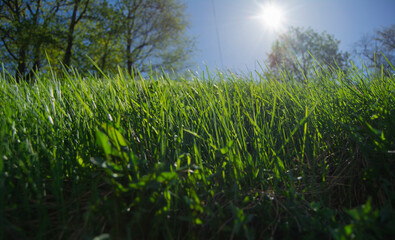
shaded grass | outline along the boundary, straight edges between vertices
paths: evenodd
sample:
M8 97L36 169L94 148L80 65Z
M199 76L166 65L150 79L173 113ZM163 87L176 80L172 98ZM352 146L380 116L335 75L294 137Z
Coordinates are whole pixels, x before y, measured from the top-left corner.
M273 75L267 74L258 78L219 73L214 77L206 73L191 80L171 79L164 74L152 75L145 79L139 75L131 76L121 72L111 77L82 77L76 73L61 78L51 75L41 75L33 85L6 80L4 76L0 79L1 120L0 135L0 231L2 239L51 238L67 239L100 237L115 239L140 239L165 238L169 239L268 238L349 238L390 237L394 220L395 82L393 76L372 73L368 76L353 66L347 74L336 70L330 75L318 72L304 83L277 80Z

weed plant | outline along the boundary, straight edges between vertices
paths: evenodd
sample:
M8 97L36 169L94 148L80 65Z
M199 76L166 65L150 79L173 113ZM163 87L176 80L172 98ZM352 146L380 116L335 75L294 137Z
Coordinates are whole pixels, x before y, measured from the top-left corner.
M171 79L164 73L143 77L138 74L128 75L122 71L110 77L83 77L75 72L58 77L54 74L37 75L34 84L18 83L3 72L0 82L0 239L114 239L331 239L365 239L374 238L389 239L393 234L395 193L394 189L395 131L395 77L381 72L373 73L350 66L347 73L337 70L316 73L302 83L277 77L269 73L258 77L219 73L214 76L207 72L188 80L180 78Z

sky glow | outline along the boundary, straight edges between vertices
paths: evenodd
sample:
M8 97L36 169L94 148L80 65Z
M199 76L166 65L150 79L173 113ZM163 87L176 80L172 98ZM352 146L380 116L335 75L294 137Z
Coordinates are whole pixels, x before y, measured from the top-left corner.
M193 69L197 71L204 70L208 67L211 71L217 68L243 72L260 70L260 64L265 68L264 62L270 52L273 43L281 33L285 32L289 26L305 28L310 27L318 33L325 31L341 41L339 46L342 51L352 52L356 42L365 34L371 33L377 29L395 24L395 0L308 0L187 0L186 4L191 23L187 32L196 38L196 46L198 50L193 58L194 64ZM276 5L279 10L270 10L264 8L271 5ZM216 14L214 18L213 6L215 7ZM221 46L221 55L219 49L219 42ZM277 11L282 13L276 15Z

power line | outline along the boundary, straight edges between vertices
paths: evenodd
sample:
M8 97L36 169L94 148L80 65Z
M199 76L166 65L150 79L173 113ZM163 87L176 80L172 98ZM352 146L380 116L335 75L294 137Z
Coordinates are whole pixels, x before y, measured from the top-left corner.
M219 33L217 21L215 7L214 0L212 0L212 5L214 18L216 30L217 41L219 54L220 58L220 62L222 67L224 66L223 63L222 53L220 40L219 35Z

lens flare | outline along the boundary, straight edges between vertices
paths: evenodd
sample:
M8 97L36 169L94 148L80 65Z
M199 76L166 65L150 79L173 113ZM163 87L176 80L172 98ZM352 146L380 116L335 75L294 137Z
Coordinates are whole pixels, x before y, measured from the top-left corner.
M270 30L277 31L281 30L284 28L285 18L284 12L282 8L278 5L273 3L268 3L266 4L258 6L260 7L260 12L256 17L265 27L266 28Z

